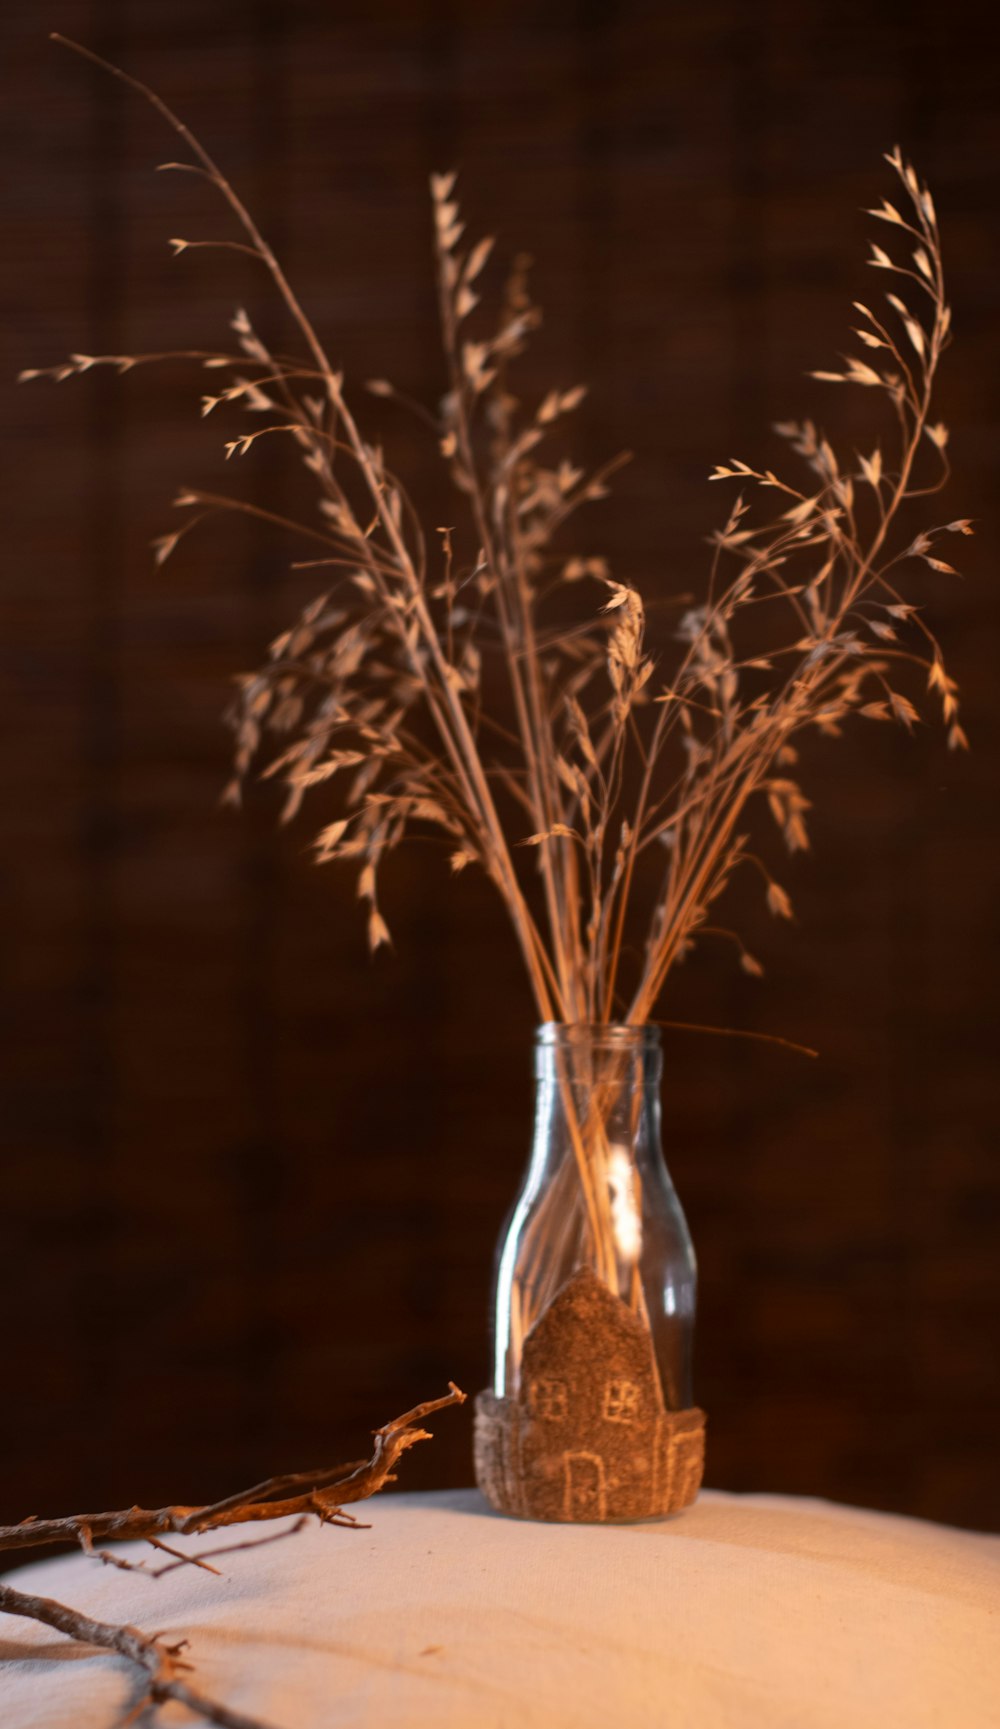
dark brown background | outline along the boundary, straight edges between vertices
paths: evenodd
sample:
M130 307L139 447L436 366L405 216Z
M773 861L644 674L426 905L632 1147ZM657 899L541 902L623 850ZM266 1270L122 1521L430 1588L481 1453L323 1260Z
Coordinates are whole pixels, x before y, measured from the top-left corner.
M890 189L879 153L899 138L931 180L942 214L958 337L941 392L958 471L944 511L982 518L980 539L960 545L968 578L937 587L932 612L965 693L974 756L951 759L931 727L912 740L872 727L811 756L815 852L783 871L800 925L776 930L753 900L737 910L769 973L757 983L708 950L678 981L664 1013L796 1036L821 1048L819 1063L735 1041L672 1035L665 1092L666 1149L701 1255L698 1395L711 1412L711 1484L814 1494L1000 1529L999 1178L991 1079L997 949L995 817L998 437L986 402L999 370L996 57L961 4L524 4L517 0L382 5L206 0L54 0L6 6L4 377L67 352L215 344L235 303L266 304L262 283L229 258L168 259L165 236L219 233L223 223L194 183L147 172L177 148L139 102L43 39L49 25L79 36L153 82L204 136L245 192L350 379L382 374L431 399L442 384L432 325L426 173L457 161L473 226L533 252L548 326L525 372L525 389L590 378L577 447L591 459L628 444L639 456L581 537L654 595L699 580L720 500L706 471L730 453L773 460L772 419L815 407L848 442L873 443L870 400L804 381L806 367L831 364L865 281L863 207ZM176 484L221 482L223 428L193 413L201 375L182 371L4 391L3 810L3 1344L0 1516L216 1494L246 1477L358 1451L368 1428L454 1378L471 1391L486 1380L490 1254L528 1148L530 1004L499 909L471 877L452 887L432 856L397 866L386 898L398 948L369 965L348 882L307 862L308 825L279 835L263 795L242 820L217 809L228 744L218 720L232 672L248 667L306 590L269 534L213 529L159 573L147 543L169 525ZM469 1424L453 1413L405 1473L409 1487L469 1480ZM294 503L299 485L275 441L226 477L258 499ZM376 404L371 411L419 493L428 458L409 430Z

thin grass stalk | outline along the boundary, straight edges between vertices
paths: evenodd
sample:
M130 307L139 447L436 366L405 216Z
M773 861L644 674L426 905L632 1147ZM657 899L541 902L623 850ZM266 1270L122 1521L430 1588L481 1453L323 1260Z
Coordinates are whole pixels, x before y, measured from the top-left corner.
M840 457L810 419L776 428L799 464L800 483L734 458L710 476L741 488L714 542L704 602L688 596L679 617L677 668L663 678L663 646L646 648L646 615L636 587L613 579L604 557L566 557L560 539L577 509L602 497L617 460L590 474L547 451L584 394L578 385L525 408L513 397L508 376L538 320L521 269L512 273L493 334L478 325L479 281L493 242L465 242L451 175L433 177L438 289L448 393L435 411L374 380L370 391L410 407L433 434L466 508L461 526L438 540L361 422L315 328L252 216L207 150L153 90L86 48L66 44L150 102L193 156L177 166L202 177L220 194L246 240L220 242L260 261L305 354L271 352L242 311L233 319L237 352L208 347L142 356L82 355L22 375L63 380L109 364L119 371L174 356L208 369L223 387L202 398L201 412L268 412L275 420L226 444L226 456L242 458L265 433L289 441L316 481L323 528L210 489L182 493L177 507L196 512L155 544L158 564L213 512L241 512L322 548L295 569L330 567L333 587L308 605L255 672L241 675L232 721L237 735L236 791L268 744L274 751L262 774L285 785L289 820L303 801L346 792L317 838L317 858L355 863L373 950L390 938L377 895L380 864L414 830L448 849L452 869L481 868L497 888L514 930L539 1021L641 1025L652 1018L678 961L694 944L719 936L736 941L746 970L762 970L739 936L708 916L740 864L751 860L764 877L770 913L790 918L791 901L763 861L754 812L768 805L791 853L807 845L806 801L795 760L803 736L888 720L912 729L920 710L899 682L924 674L953 749L965 748L956 690L935 635L909 594L904 567L919 561L948 578L939 537L973 532L966 518L918 531L907 545L894 540L903 508L938 491L948 477L947 429L930 419L937 364L952 337L932 198L897 150L888 159L907 205L870 212L910 248L906 263L875 245L870 264L893 275L885 313L856 302L863 354L816 378L863 387L889 408L894 453ZM609 1281L616 1265L608 1194L607 1089L597 1085L582 1116L564 1074L560 1082L572 1159L559 1190L579 1186L582 1248ZM553 1207L541 1268L558 1266L571 1224ZM481 673L485 655L501 656L510 700L498 711ZM548 611L572 586L606 604ZM536 1293L518 1292L520 1327L531 1326ZM923 451L933 449L937 478L923 481ZM669 843L664 869L654 871L650 849ZM217 243L173 241L175 252Z

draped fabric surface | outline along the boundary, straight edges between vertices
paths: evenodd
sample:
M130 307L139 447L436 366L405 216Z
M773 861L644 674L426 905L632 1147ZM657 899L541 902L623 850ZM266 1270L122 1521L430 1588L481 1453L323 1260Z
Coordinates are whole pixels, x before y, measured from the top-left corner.
M189 1638L199 1687L281 1729L325 1729L329 1724L401 1729L606 1729L923 1729L983 1729L1000 1724L1000 1539L801 1498L705 1492L694 1509L671 1521L602 1528L521 1523L493 1516L472 1490L382 1497L366 1509L370 1530L311 1529L263 1549L232 1554L220 1579L188 1567L156 1580L75 1556L21 1568L10 1582L73 1604L95 1616ZM90 1654L36 1624L0 1615L0 1720L6 1729L112 1729L137 1696L134 1671L114 1657ZM219 1547L219 1536L191 1544L193 1550Z

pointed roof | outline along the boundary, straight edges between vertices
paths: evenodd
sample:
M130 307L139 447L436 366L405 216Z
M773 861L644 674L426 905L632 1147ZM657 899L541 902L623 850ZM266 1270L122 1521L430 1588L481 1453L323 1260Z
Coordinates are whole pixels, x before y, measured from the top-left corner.
M652 1387L655 1406L663 1408L662 1394L647 1324L587 1266L574 1273L543 1312L525 1340L521 1387L526 1388L534 1376L563 1376L571 1380L589 1382L597 1372L608 1377L624 1377Z

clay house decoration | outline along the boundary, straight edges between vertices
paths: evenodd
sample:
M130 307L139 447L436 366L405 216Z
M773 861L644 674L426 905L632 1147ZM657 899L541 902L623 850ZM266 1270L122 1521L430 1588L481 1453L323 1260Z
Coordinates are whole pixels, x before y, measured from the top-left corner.
M678 1511L695 1501L703 1469L704 1415L699 1409L666 1410L647 1325L587 1267L574 1274L542 1314L525 1341L519 1389L513 1398L480 1395L477 1410L477 1474L488 1499L500 1512L538 1519L573 1522L639 1519Z

